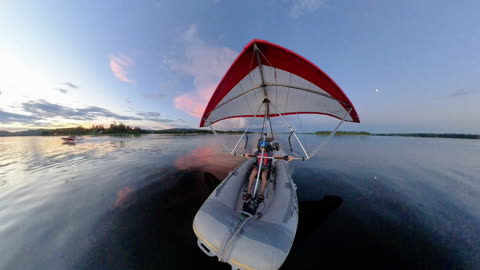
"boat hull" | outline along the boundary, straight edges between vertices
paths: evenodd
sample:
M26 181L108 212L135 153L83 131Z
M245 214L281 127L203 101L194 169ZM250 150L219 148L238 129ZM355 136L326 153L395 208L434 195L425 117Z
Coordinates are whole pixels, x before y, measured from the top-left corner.
M295 185L291 177L287 161L277 160L265 192L265 201L258 206L256 215L249 217L241 212L243 204L242 194L248 183L248 176L251 170L254 160L250 159L229 174L225 180L214 190L196 214L193 224L193 229L198 239L198 245L208 256L217 256L219 260L230 264L233 269L278 269L284 262L291 248L296 233L298 222L298 203Z
M82 140L84 138L60 138L64 141L71 142Z

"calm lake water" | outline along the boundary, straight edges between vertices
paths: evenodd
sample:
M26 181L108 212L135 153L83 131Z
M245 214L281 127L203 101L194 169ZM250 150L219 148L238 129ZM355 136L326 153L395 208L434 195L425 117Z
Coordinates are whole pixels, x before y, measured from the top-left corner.
M229 269L228 265L206 256L198 249L191 225L196 211L209 194L212 181L222 179L245 159L228 155L212 136L183 136L150 135L138 137L86 137L84 141L74 145L62 144L60 137L0 137L0 269ZM305 162L292 162L291 167L301 203L299 231L290 254L282 269L316 269L328 266L338 268L353 264L357 267L386 268L480 269L480 140L352 136L337 136L317 157ZM322 137L304 135L308 143L318 143Z

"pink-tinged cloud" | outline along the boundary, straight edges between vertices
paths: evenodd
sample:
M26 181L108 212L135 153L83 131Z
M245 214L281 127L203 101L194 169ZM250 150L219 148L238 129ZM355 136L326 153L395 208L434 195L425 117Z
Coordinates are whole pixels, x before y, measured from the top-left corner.
M110 63L110 67L112 71L116 78L124 82L131 83L135 82L135 81L127 77L128 72L127 69L133 65L134 65L134 61L129 57L121 53L117 55L112 55L109 57Z
M188 93L180 95L174 98L174 104L176 108L186 112L195 117L201 117L208 102L219 81L238 54L238 53L228 48L219 48L206 45L203 41L198 38L198 34L195 25L192 25L182 36L183 41L186 42L185 54L186 58L182 61L168 59L164 61L172 70L180 72L188 76L193 77L194 90Z
M195 91L175 97L174 102L176 108L184 111L188 113L193 116L200 118L203 114L205 108L212 94L215 89L215 85L211 84L204 88L200 89L196 89Z

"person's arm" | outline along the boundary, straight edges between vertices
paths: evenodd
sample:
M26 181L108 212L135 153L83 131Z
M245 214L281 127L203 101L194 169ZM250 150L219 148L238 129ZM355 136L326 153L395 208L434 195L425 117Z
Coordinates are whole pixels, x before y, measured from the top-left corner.
M293 157L288 155L282 156L275 155L273 156L274 158L283 159L290 162L291 161L295 160L294 159Z
M254 153L252 154L254 155L252 155L248 153L243 154L241 155L247 158L256 157L261 154L257 151Z
M295 160L294 159L292 156L284 155L286 156L273 155L273 157L279 159L283 159L290 162L291 161ZM247 158L247 159L253 157L255 157L259 154L257 153L256 153L252 155L248 153L246 153L241 156L243 156Z
M252 157L256 157L257 156L257 152L256 151L253 155L248 153L244 153L242 156L246 157L247 159Z

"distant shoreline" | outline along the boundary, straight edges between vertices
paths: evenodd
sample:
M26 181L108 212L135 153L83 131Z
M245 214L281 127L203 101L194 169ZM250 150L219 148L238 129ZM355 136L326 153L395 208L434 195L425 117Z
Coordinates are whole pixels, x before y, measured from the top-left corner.
M153 134L189 135L195 135L214 134L211 130L192 129L184 128L179 128L160 130L144 130L137 128L130 128L132 129L110 131L108 128L104 129L100 133L98 129L80 128L67 128L63 129L45 129L29 130L17 132L0 131L0 137L31 136L57 136L78 135L82 136L86 135L99 136L105 135L118 136L132 135ZM335 135L344 136L382 136L405 137L439 138L472 139L480 139L480 135L476 134L435 133L372 133L364 131L338 131ZM217 133L224 134L242 134L244 131L217 131ZM329 135L331 131L318 131L311 133L305 133L303 134ZM261 132L251 131L249 134Z
M468 139L480 139L480 135L474 134L466 134L444 133L376 133L378 134L363 131L359 132L349 131L338 131L335 135L358 136L382 136L405 137L411 137L434 138L445 138ZM320 135L328 135L332 131L318 131L313 134Z
M88 135L93 136L101 136L105 135L116 136L139 135L146 134L161 134L184 135L191 135L214 134L211 130L192 129L184 128L177 128L161 130L145 130L135 127L125 126L127 125L119 124L112 124L109 129L102 126L95 126L91 128L76 127L76 128L46 129L40 129L21 131L18 132L0 131L0 137L38 136L67 136L71 135L80 136L84 136ZM224 134L242 134L244 131L217 131L217 133Z

